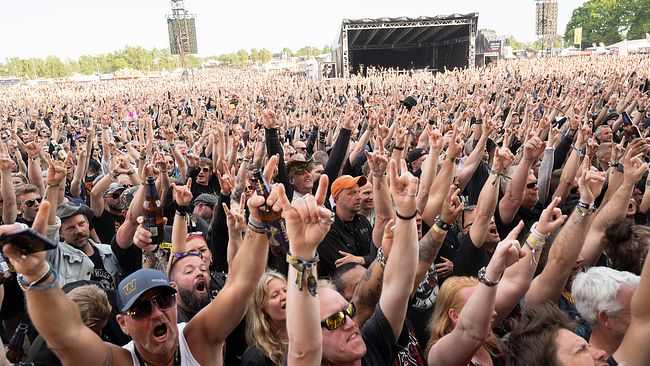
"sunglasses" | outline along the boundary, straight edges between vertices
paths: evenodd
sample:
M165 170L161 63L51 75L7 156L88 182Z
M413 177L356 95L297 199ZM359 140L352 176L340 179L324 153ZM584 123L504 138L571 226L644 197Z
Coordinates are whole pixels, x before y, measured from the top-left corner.
M247 186L246 185L245 190L250 191L254 190L255 188L255 187L251 185L252 186Z
M211 171L211 168L207 167L202 167L201 169L201 173L202 172L206 173Z
M41 204L40 203L42 202L42 198L38 198L34 199L28 200L24 202L25 206L30 207L30 208L34 206L37 203Z
M346 315L352 318L356 315L356 307L353 302L350 302L341 310L331 315L321 322L321 327L325 328L329 330L334 330L339 328L345 324L346 320Z
M304 147L297 147L296 150L305 150L308 148Z
M530 182L532 183L528 183L526 186L526 188L531 189L535 188L537 186L537 182Z
M203 255L201 252L197 251L185 251L187 252L175 253L173 256L174 260L178 260L188 256L197 256L203 259ZM187 235L188 238L192 236L197 236L197 235L201 236L203 234L200 232L192 232Z
M151 314L153 307L152 303L157 306L159 310L163 311L173 308L176 303L176 294L172 292L166 292L152 298L151 299L134 304L130 309L126 311L127 315L136 320L143 319L147 317Z

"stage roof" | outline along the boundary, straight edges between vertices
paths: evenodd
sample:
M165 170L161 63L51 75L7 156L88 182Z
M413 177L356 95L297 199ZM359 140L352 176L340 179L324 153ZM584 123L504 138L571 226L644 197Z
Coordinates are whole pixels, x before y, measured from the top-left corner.
M461 14L443 15L431 17L424 16L415 18L408 17L371 19L367 18L352 20L343 18L341 31L348 31L348 50L363 49L394 48L406 48L416 46L430 45L443 40L451 40L468 36L467 25L472 24L476 26L478 19L478 13L471 13L467 14Z

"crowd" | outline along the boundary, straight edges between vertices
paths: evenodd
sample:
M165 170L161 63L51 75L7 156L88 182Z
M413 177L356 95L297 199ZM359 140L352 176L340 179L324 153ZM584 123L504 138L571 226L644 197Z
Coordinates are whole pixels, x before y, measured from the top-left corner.
M503 61L481 68L434 73L375 70L369 76L317 81L283 74L226 70L201 71L185 79L130 80L83 84L54 84L0 89L0 193L2 201L0 240L11 271L2 275L2 339L6 345L27 328L24 341L8 350L11 361L47 365L635 365L650 365L650 262L645 261L650 239L648 162L650 158L648 55ZM155 191L164 214L164 234L147 224L145 198ZM30 243L50 243L52 249L31 251L17 232L30 232Z

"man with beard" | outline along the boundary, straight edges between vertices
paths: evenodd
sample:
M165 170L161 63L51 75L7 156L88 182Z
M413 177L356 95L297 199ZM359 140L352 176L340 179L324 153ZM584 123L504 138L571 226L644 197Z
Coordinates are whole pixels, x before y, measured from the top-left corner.
M25 283L25 294L33 323L49 346L56 352L63 364L78 365L182 365L186 366L222 364L223 344L226 337L245 315L246 305L264 270L267 258L259 253L268 253L268 240L265 235L249 228L242 244L233 260L228 283L217 298L195 315L190 322L177 325L175 290L171 287L164 273L150 269L141 269L128 276L118 285L119 309L118 322L125 333L134 340L123 348L104 342L81 322L78 309L63 293L57 285L58 272L51 269L43 253L24 253L12 244L4 245L3 250L8 259L14 264L20 279ZM48 218L49 202L45 202L38 214L33 227L40 234L45 234ZM248 201L252 219L260 221L259 208L264 202L264 198L254 197ZM17 224L0 226L0 235L14 232L21 227ZM27 288L31 283L35 288Z
M179 323L188 322L203 308L211 302L209 287L210 275L208 271L208 267L201 257L200 252L189 251L177 254L178 258L171 263L169 270L169 277L171 286L175 288L179 296L177 299L178 310L177 321Z
M124 223L125 219L122 213L123 207L120 201L120 194L128 187L123 184L118 182L111 183L106 189L105 184L110 182L109 178L104 177L94 187L90 194L90 207L93 211L92 224L96 232L98 237L101 242L109 243L119 228Z
M63 240L56 248L47 252L47 259L59 273L59 285L63 286L68 283L83 280L93 280L99 282L104 289L114 289L119 280L120 270L118 262L111 249L110 245L95 243L90 237L89 218L92 214L90 208L82 204L78 206L68 203L63 203L57 207L56 214L61 221L60 230L60 235Z
M366 217L360 214L361 204L360 188L367 184L366 176L354 177L347 175L336 178L331 187L332 196L336 205L334 209L335 215L334 222L318 249L320 260L318 271L320 277L328 277L332 275L336 268L346 263L357 263L366 267L372 262L376 254L376 248L372 243L372 226Z

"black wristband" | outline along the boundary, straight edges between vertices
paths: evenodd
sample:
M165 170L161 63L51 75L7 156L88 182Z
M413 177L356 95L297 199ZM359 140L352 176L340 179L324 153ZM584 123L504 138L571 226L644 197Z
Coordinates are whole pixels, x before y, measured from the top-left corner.
M398 218L405 221L408 221L416 217L417 213L417 209L412 215L408 216L404 216L400 215L396 210L395 213L397 217Z
M435 224L443 230L447 231L451 228L451 224L445 223L442 219L440 215L438 215L435 220Z
M432 120L428 120L428 124L430 125L434 125L435 123L436 122Z
M191 209L189 205L187 206L178 206L177 204L176 208L176 212L180 215L185 215L190 213L191 211Z

